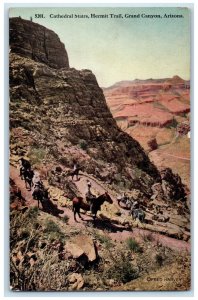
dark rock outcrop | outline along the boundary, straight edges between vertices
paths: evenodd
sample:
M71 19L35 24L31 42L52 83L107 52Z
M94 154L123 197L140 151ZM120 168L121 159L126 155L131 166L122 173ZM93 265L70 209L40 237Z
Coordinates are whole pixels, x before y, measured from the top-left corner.
M187 121L180 123L179 125L178 123L177 130L178 135L183 136L183 135L187 135L190 131L190 122L188 121Z
M185 188L181 181L181 179L179 175L177 174L173 174L172 170L170 168L166 168L161 171L162 185L162 187L164 191L165 197L168 199L175 200L184 200L186 195Z
M58 36L52 31L40 25L30 21L19 18L10 18L10 47L11 51L23 56L31 58L33 60L44 63L53 68L69 68L68 56L64 45L60 40Z

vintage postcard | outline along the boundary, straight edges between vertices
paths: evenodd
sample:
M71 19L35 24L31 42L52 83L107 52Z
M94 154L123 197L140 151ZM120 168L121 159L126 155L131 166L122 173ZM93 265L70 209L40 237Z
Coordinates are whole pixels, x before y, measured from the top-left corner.
M191 240L190 138L190 9L182 7L14 7L9 10L9 63L10 185L10 290L16 291L186 291L191 289Z

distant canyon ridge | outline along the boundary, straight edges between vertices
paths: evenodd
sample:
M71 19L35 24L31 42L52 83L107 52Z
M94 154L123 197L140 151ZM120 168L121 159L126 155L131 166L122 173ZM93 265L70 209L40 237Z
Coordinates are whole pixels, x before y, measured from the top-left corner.
M177 173L181 176L186 185L190 186L190 96L190 81L186 81L178 76L171 77L173 78L125 81L118 82L107 88L103 88L107 103L119 127L138 141L149 155L150 159L160 168L169 166Z

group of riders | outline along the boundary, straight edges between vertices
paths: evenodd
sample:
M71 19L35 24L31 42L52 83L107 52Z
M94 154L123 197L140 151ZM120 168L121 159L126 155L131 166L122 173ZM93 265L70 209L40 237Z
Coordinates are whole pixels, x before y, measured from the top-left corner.
M20 167L20 178L25 180L26 189L28 186L30 190L33 190L32 195L34 199L40 200L43 205L43 202L49 200L49 194L47 189L45 188L43 183L38 172L37 171L33 171L30 162L26 159L22 157L22 158L19 159ZM88 179L87 182L87 186L86 199L89 204L90 204L90 209L92 213L93 206L93 203L96 198L96 197L91 191L91 183ZM79 165L75 159L73 162L73 169L71 173L72 179L72 181L75 175L78 182L79 178L79 173L80 169Z
M141 222L144 222L145 214L142 206L140 202L134 199L129 197L124 191L121 196L120 194L117 198L117 200L120 207L120 203L124 204L125 208L129 210L129 215L132 215L134 219L138 218Z
M28 188L28 185L30 190L33 190L32 194L33 198L38 200L38 207L39 205L39 200L41 201L42 205L42 206L49 200L49 196L48 189L45 188L43 183L38 172L37 171L33 171L31 166L30 162L22 157L22 158L19 159L20 165L20 175L21 179L24 179L25 181L26 188Z
M20 163L20 177L25 180L26 189L29 185L29 190L33 190L32 194L33 198L38 200L38 207L39 205L39 200L41 201L43 208L50 197L48 191L44 186L39 174L37 171L33 171L31 165L29 161L22 157L19 161ZM120 207L120 202L124 204L126 208L130 210L130 214L136 219L137 217L140 221L144 222L145 213L141 208L138 201L131 199L124 193L116 198ZM93 214L93 205L97 198L97 196L93 193L92 189L92 185L90 180L86 180L86 188L85 195L86 201L90 206L90 210ZM73 169L71 173L72 179L76 176L76 180L79 181L79 172L81 169L79 165L76 160L73 160Z

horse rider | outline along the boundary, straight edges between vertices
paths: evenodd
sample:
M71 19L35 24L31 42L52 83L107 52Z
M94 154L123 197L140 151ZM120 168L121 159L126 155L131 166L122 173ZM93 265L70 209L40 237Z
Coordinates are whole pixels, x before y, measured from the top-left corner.
M126 203L125 201L127 207L130 208L132 206L132 202L130 198L129 198L127 195L125 199Z
M126 192L123 192L121 196L120 194L117 198L118 203L120 206L120 202L122 202L128 207L132 206L131 205L131 201L127 195Z
M18 160L20 163L20 177L21 177L23 176L25 171L30 170L31 170L31 166L30 162L22 157Z
M32 182L33 182L33 192L34 194L34 190L39 189L43 189L43 184L41 180L40 175L38 171L35 171L34 174Z
M87 186L86 199L88 203L89 201L90 205L90 210L93 214L93 205L94 201L96 198L96 197L91 191L91 186L92 186L90 181L88 179L87 182Z
M29 187L31 191L32 186L32 182L33 184L32 180L34 176L34 171L30 168L26 169L24 169L23 174L25 182L26 187L27 189L27 184L29 184Z
M137 200L135 200L132 204L130 210L130 214L132 215L134 210L139 208L139 204Z

